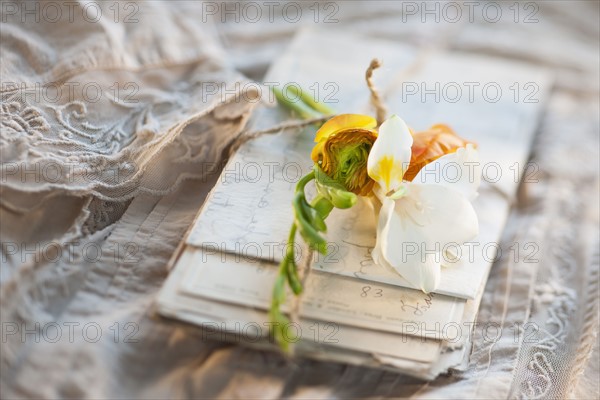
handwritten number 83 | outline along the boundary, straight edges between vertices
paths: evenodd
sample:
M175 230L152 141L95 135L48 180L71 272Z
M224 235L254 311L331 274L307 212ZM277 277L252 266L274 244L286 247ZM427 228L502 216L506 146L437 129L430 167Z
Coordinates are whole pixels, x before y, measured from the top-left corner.
M360 295L362 297L366 297L371 296L376 298L383 297L383 290L379 288L374 289L372 293L369 293L373 290L371 286L362 286L362 291Z

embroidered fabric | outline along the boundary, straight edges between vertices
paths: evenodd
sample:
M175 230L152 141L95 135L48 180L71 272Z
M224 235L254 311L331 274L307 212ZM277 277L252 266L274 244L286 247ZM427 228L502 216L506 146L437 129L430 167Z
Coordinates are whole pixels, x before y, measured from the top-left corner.
M86 229L92 232L119 218L129 200L141 192L157 195L168 193L182 179L202 177L210 169L205 163L208 154L240 131L257 101L256 89L241 90L249 81L227 67L209 27L195 26L184 2L173 8L161 3L131 4L136 15L143 15L143 23L132 21L110 27L114 11L109 3L98 3L99 21L89 22L84 3L71 15L65 12L62 21L51 23L42 18L42 24L19 24L20 14L6 14L8 22L3 28L3 53L10 62L3 63L0 113L3 207L17 213L26 213L39 206L50 196L88 196L94 199ZM30 201L23 203L22 196L12 196L13 192L31 193ZM167 34L157 34L152 27L160 21ZM31 57L24 57L24 49L36 48ZM87 40L65 44L78 35ZM56 29L63 23L70 29ZM152 46L143 46L147 40L152 40ZM182 134L187 129L195 132Z
M412 14L399 2L336 2L321 11L320 22L337 7L336 24L322 26L429 47L515 59L553 68L558 82L540 127L532 159L539 168L534 181L523 183L501 244L504 256L494 265L481 306L477 324L500 327L500 332L476 330L469 366L427 383L389 372L304 360L291 364L279 356L203 338L195 328L153 318L150 306L167 273L166 264L219 175L226 146L240 133L257 102L242 93L249 81L232 67L259 81L272 60L302 25L313 24L314 18L291 24L288 13L275 12L273 21L262 25L209 12L212 2L124 2L115 17L115 2L73 2L74 13L63 10L61 20L27 17L3 7L0 122L2 260L0 317L3 331L0 356L1 398L216 398L414 397L419 398L598 398L598 166L599 86L597 2L520 2L520 20L530 15L537 23L514 23L514 14L493 24L481 18L450 23L421 24L421 13ZM510 249L516 243L537 243L537 252L523 251L516 256ZM14 2L22 10L44 11L44 3ZM297 3L305 15L314 16L313 2ZM101 17L81 13L98 6Z

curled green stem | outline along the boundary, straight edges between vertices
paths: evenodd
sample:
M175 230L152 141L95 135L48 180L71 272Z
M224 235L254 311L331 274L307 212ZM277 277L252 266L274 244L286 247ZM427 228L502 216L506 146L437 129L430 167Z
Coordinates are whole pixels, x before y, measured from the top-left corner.
M272 299L269 314L272 325L273 337L283 351L289 351L289 343L285 338L284 331L290 322L280 309L286 300L286 288L285 283L287 282L293 293L297 296L301 294L303 289L296 262L295 239L298 231L310 247L325 254L327 249L326 240L318 233L326 231L325 219L333 208L333 204L326 198L320 195L316 196L310 204L306 201L305 188L308 183L315 179L315 172L311 171L297 182L293 204L296 217L291 227L287 242L285 254L279 265L278 273L273 290Z
M327 253L327 244L320 232L326 232L325 220L334 207L332 200L338 199L332 196L326 197L320 194L315 197L310 203L306 200L305 188L308 183L316 178L315 170L312 171L300 179L296 186L293 204L295 218L289 233L285 255L280 263L275 283L273 289L271 305L269 309L269 317L272 323L271 328L274 340L284 352L288 352L290 345L284 334L290 321L281 310L286 301L286 281L294 294L298 296L303 292L303 286L298 271L298 266L296 262L295 245L296 234L299 233L312 250L316 250L323 254ZM328 115L336 114L333 110L324 104L317 101L307 92L294 85L289 85L286 94L276 87L272 89L278 102L305 119L313 119ZM287 94L291 94L295 99L288 97Z

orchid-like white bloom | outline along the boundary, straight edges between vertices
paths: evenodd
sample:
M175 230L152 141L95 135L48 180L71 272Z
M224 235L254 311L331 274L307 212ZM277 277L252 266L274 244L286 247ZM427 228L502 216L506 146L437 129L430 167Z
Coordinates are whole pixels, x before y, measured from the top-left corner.
M463 244L478 235L478 219L469 199L476 197L481 175L478 159L478 153L471 143L424 166L410 182L402 179L410 163L413 138L409 129L402 119L395 115L381 124L377 138L369 154L367 166L369 176L377 183L373 191L381 203L377 232L377 242L372 254L375 263L392 268L414 286L426 292L434 291L438 287L441 276L441 267L446 258L442 250Z

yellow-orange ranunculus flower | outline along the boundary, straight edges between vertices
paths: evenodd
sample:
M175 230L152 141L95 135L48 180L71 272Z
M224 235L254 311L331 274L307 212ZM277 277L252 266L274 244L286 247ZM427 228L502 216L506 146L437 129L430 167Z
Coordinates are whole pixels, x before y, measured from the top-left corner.
M367 162L370 150L377 137L377 122L373 117L356 114L343 114L334 117L327 121L316 133L315 140L316 144L311 154L313 160L331 179L344 186L345 189L358 195L366 196L371 193L374 182L369 176L367 170Z
M352 114L342 114L327 121L317 132L315 138L316 145L313 149L311 156L314 162L318 164L327 175L342 185L348 190L358 195L367 195L371 192L374 182L368 175L366 162L370 150L377 137L377 123L374 118L366 115ZM424 166L447 154L452 153L470 143L457 135L449 126L442 124L436 124L427 130L417 133L411 132L413 137L412 152L410 163L403 175L403 180L411 181Z
M407 170L404 174L403 180L411 181L424 166L447 154L453 153L460 148L466 147L468 143L475 144L459 137L449 126L442 124L436 124L427 130L413 134L413 143L411 149L412 152L410 164Z

